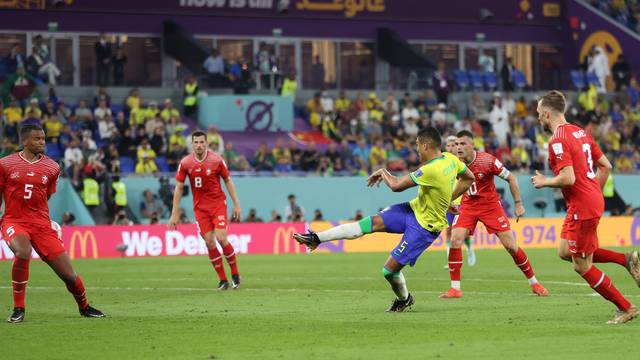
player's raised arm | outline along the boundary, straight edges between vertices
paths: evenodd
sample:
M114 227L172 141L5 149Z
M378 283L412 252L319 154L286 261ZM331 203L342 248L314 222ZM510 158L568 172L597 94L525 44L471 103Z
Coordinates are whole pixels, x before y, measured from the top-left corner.
M179 221L180 216L179 214L180 202L183 195L184 187L184 182L180 181L176 181L176 184L174 192L173 200L173 204L170 218L167 225L168 229L175 229Z
M231 177L228 177L224 179L225 185L234 204L232 216L232 221L239 221L241 217L241 211L239 199L238 200L236 189Z
M371 175L368 179L368 186L370 187L378 184L382 181L394 192L401 192L409 188L416 186L417 184L414 180L410 175L405 175L401 177L397 177L388 172L386 169L379 169Z

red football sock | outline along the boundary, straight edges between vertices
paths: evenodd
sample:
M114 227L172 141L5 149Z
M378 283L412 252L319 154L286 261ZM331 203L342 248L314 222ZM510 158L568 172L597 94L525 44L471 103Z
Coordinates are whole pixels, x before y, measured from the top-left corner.
M593 263L615 263L620 265L626 268L626 258L624 253L617 252L605 249L597 248L593 254Z
M85 288L81 279L77 274L74 284L66 284L68 290L74 297L80 309L85 309L88 305L88 303L86 295Z
M594 266L592 266L588 271L581 275L595 291L599 293L601 296L615 304L620 311L627 311L631 306L630 302L617 290L609 278L604 273Z
M511 254L514 261L526 277L528 279L532 278L535 275L528 258L526 254L522 249L523 248L518 248L515 254Z
M237 265L235 252L233 246L229 243L227 243L227 245L223 247L223 252L231 269L232 276L233 275L237 275L239 274Z
M448 262L450 273L450 278L452 282L457 281L455 282L460 282L461 278L461 268L463 264L462 248L451 248L449 251Z
M208 249L209 257L216 272L217 272L218 276L221 281L227 281L227 279L222 260L222 256L218 250L217 247L212 247L214 248Z
M14 307L25 308L25 293L28 279L29 275L29 267L30 259L22 259L15 257L12 268L12 282L14 303Z

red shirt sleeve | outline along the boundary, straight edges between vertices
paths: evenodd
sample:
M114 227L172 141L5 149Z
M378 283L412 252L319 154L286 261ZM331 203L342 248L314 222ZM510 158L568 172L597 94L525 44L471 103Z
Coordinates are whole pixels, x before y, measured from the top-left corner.
M498 158L492 157L493 159L493 161L490 168L493 175L500 175L503 171L505 169L504 166Z
M176 175L176 180L180 182L185 182L185 181L187 174L187 170L185 166L185 159L182 159L179 165Z
M4 188L6 179L5 178L4 170L2 166L0 166L0 201L1 199L1 193Z
M220 175L224 180L227 180L230 176L230 174L227 166L224 160L221 160L219 165Z
M550 162L553 168L552 170L557 173L563 168L569 166L573 166L573 163L569 147L569 145L565 139L555 138L550 141L548 146L549 156L552 161Z
M56 191L57 182L60 174L60 168L58 167L55 173L49 183L48 190L48 197L51 197Z

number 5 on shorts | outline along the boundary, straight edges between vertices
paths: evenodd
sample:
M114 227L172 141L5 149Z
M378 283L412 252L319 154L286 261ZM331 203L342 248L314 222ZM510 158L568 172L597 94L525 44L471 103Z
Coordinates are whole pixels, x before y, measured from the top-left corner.
M400 244L399 251L401 253L403 252L405 248L408 243L405 241L404 241Z
M6 233L8 236L9 237L13 236L15 234L15 230L13 226L11 226L7 228Z

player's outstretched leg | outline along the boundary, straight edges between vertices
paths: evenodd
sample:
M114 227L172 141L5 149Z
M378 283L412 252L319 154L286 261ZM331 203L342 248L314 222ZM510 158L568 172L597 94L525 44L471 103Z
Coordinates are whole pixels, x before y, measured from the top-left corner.
M72 267L70 259L66 252L64 252L51 259L46 259L44 260L54 271L65 284L68 290L73 296L78 306L80 314L85 317L98 318L105 317L105 314L99 310L94 308L88 304L85 288L80 276L77 275Z
M294 239L299 243L305 245L309 250L313 251L323 242L338 240L347 240L356 239L366 234L376 231L380 231L378 227L385 228L379 216L369 216L357 222L354 222L341 225L316 233L311 231L305 234L301 234L297 233L293 235Z
M505 248L512 257L516 266L520 269L527 279L533 293L539 296L548 296L549 294L548 290L541 285L536 278L533 268L526 254L523 249L517 246L515 239L511 231L507 231L496 234Z
M593 254L593 263L614 263L626 268L636 283L639 288L640 286L640 254L636 251L632 251L627 253L623 253L601 248L597 248ZM571 254L569 250L568 245L565 239L561 239L561 242L558 254L561 259L571 262L572 260Z
M14 307L11 314L7 320L10 323L19 323L25 320L25 301L26 289L29 276L29 267L32 250L29 238L24 235L19 235L10 240L9 245L14 254L14 259L12 269L12 284Z
M390 256L382 270L383 275L390 285L396 297L386 312L402 312L411 307L414 303L414 299L407 289L405 278L401 270L403 266Z
M639 313L638 309L629 302L617 289L613 284L610 278L592 264L589 257L585 258L577 257L573 259L574 266L574 270L580 274L587 282L591 287L603 297L614 304L618 309L613 319L607 322L609 324L621 324L634 319Z

